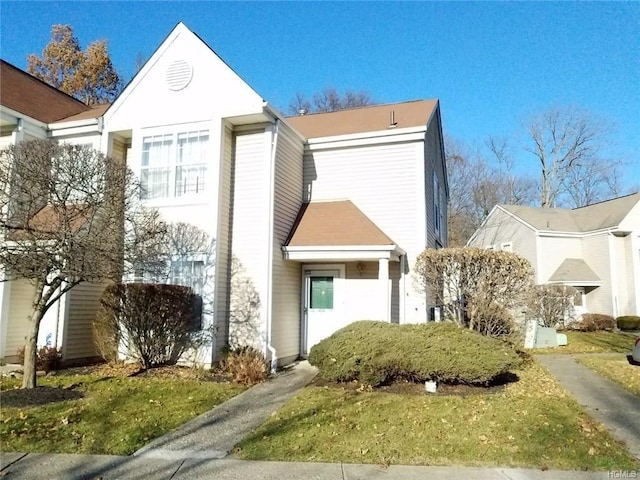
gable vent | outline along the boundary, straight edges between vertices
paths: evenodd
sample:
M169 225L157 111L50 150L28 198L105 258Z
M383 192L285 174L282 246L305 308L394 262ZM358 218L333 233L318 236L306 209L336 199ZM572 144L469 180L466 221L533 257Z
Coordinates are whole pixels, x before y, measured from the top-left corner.
M193 67L187 62L183 60L176 60L167 68L166 75L166 82L169 89L173 91L178 91L184 89L191 81L193 74Z

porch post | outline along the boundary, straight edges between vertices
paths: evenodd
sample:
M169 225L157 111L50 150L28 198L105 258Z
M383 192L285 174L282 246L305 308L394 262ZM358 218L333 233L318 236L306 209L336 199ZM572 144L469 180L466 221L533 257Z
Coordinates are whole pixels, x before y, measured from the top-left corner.
M378 276L380 287L381 303L380 303L383 315L382 320L390 323L390 313L389 290L389 258L379 258L379 269Z

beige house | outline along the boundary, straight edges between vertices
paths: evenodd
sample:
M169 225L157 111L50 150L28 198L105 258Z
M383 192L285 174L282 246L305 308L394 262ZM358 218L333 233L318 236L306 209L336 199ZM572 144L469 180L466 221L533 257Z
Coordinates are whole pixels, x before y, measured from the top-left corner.
M551 208L538 208L514 205L496 205L468 243L469 246L508 250L527 258L534 266L537 284L554 283L575 286L582 294L581 305L577 306L579 312L601 313L615 316L640 314L640 192L630 195L575 209Z
M252 89L213 50L183 24L178 24L112 105L91 109L66 97L77 109L42 120L22 107L2 105L3 144L19 141L22 126L31 121L38 134L91 145L127 163L139 177L146 205L157 209L167 222L187 222L215 238L215 264L194 253L168 281L198 288L209 303L203 326L214 328L215 337L197 360L209 364L223 345L251 344L262 350L273 362L286 363L307 354L311 346L340 327L355 320L372 319L401 323L426 321L429 306L422 295L413 289L412 270L417 255L427 247L446 246L448 189L438 100L423 100L287 118ZM91 349L90 320L101 288L80 285L92 297L80 305L74 304L75 288L67 295L52 324L56 334L53 344L62 348L65 359L78 344ZM0 284L2 301L2 331L13 331L11 343L3 333L0 357L11 355L21 340L25 304L16 281ZM34 80L22 71L16 81L18 90ZM69 321L82 311L81 327ZM38 115L47 110L47 102L41 103Z

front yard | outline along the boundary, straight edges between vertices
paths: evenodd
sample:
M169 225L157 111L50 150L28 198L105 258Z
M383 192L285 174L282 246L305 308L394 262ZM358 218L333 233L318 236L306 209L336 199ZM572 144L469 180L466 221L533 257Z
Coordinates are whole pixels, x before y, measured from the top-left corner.
M623 388L640 397L640 366L630 364L625 354L611 354L609 355L598 355L579 357L574 358L579 362L603 376L613 381Z
M522 466L540 468L612 470L617 469L636 469L640 466L602 427L591 420L542 367L530 361L526 366L516 372L520 380L496 390L463 395L428 396L423 393L392 393L376 390L313 385L306 388L257 430L237 446L236 454L243 459L390 464L435 465Z
M633 334L622 332L611 332L607 331L589 332L567 331L562 333L567 334L568 345L556 348L536 349L530 349L528 353L537 354L543 354L547 353L556 354L572 354L595 353L620 353L629 354L634 344L636 338Z
M15 379L2 379L0 401L2 407L0 429L0 451L7 452L78 453L97 454L129 455L151 441L246 389L234 384L199 380L190 375L180 379L176 374L177 368L165 376L126 376L116 370L112 375L99 372L80 373L76 370L58 372L55 376L38 378L39 387L31 391L17 389L21 381Z

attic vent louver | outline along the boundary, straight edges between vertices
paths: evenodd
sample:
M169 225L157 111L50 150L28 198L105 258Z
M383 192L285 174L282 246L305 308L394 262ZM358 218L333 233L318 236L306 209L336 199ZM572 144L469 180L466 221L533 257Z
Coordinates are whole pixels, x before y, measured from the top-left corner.
M178 91L184 89L191 81L193 74L193 68L190 64L183 60L176 60L168 66L166 73L166 82L169 89L173 91Z

